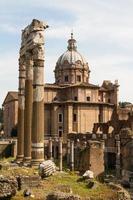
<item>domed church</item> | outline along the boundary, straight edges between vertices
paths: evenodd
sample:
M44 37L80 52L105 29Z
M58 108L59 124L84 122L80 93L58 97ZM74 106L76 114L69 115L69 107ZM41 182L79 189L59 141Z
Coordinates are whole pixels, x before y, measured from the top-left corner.
M55 74L55 83L51 84L47 83L44 86L44 93L45 130L44 134L46 138L50 136L55 137L62 136L66 141L68 133L83 133L83 134L88 132L92 133L94 123L105 122L109 121L111 119L114 108L117 106L117 100L118 84L116 80L114 84L109 81L103 81L102 86L95 85L90 83L90 70L89 66L87 62L84 58L78 51L76 41L73 36L73 33L71 33L71 37L68 41L67 51L61 55L57 61L54 72ZM6 136L10 136L13 129L17 123L18 101L18 96L17 92L8 92L3 104L4 110L4 131Z
M90 70L89 66L87 62L84 58L78 51L76 41L73 36L73 33L71 33L71 37L68 41L67 51L61 55L57 61L54 72L55 74L55 83L51 84L46 83L44 88L45 98L44 108L45 112L45 136L50 136L55 137L62 136L66 141L68 133L83 133L92 132L94 123L105 122L109 121L111 119L114 108L117 106L117 100L118 84L116 80L114 84L109 81L104 81L101 87L97 85L91 84L89 79L90 77Z

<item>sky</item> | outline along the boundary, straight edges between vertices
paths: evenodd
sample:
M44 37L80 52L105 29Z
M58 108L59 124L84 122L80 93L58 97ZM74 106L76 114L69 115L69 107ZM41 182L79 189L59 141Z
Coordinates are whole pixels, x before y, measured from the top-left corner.
M31 23L32 19L38 19L46 22L49 26L45 33L45 82L54 82L54 75L53 71L59 56L67 50L67 41L70 37L71 32L73 29L74 37L77 41L78 50L84 57L88 63L91 71L90 78L90 82L94 84L101 85L104 79L113 81L118 80L120 86L119 89L119 101L124 101L133 102L133 49L133 0L57 0L0 0L0 108L8 91L17 91L18 87L18 64L19 52L21 41L21 32L27 25Z

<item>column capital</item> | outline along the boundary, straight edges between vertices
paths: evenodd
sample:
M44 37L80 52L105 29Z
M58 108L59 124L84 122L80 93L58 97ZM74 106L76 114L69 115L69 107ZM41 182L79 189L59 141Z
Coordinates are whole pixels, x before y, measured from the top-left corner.
M44 49L42 45L36 45L33 50L32 53L33 51L33 60L44 60Z

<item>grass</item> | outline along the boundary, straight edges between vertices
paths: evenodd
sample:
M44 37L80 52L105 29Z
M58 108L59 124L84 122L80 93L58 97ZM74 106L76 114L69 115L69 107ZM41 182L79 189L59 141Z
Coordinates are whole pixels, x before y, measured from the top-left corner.
M72 189L73 193L81 196L83 200L87 199L87 197L90 197L91 200L116 200L117 198L117 192L108 187L106 184L102 184L96 181L95 181L97 186L93 189L89 189L87 186L87 183L84 181L78 181L79 177L80 179L81 177L74 173L69 172L63 172L61 173L57 172L52 176L40 181L38 188L30 188L34 197L35 200L45 200L48 193L53 192L51 191L56 191L58 186L61 185L69 185ZM24 175L33 175L38 173L37 169L32 168L20 167L13 168L7 167L7 169L2 169L0 170L0 174L11 176ZM23 198L23 190L17 192L16 196L11 199L13 200L25 200L24 196ZM8 162L7 160L3 160L3 162ZM28 197L27 199L34 199L29 197Z
M80 178L76 174L60 173L56 173L56 174L45 179L40 182L40 186L37 188L32 188L31 190L34 196L36 197L33 197L37 200L44 200L48 193L49 193L56 190L59 185L69 185L72 189L73 193L81 196L83 200L90 196L91 200L115 200L117 199L117 195L116 192L111 189L104 184L97 182L96 181L97 187L93 189L89 189L84 181L80 182L76 181ZM11 199L15 200L24 200L25 198L21 196L23 196L23 191L19 191L16 196ZM33 198L29 198L27 199L31 199Z

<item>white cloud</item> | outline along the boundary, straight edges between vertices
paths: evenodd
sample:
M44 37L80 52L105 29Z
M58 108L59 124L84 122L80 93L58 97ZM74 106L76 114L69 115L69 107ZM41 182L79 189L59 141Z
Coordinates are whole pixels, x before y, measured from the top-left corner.
M17 53L11 52L9 53L8 53L4 55L0 56L0 86L1 87L0 90L1 91L0 94L0 104L2 104L6 95L8 91L12 91L17 90L18 86L18 69L17 65L18 67L17 60L18 60L16 54Z
M1 32L3 32L7 34L8 33L14 34L18 34L19 32L19 27L15 27L14 25L8 24L3 23L3 25L1 22L0 27Z

